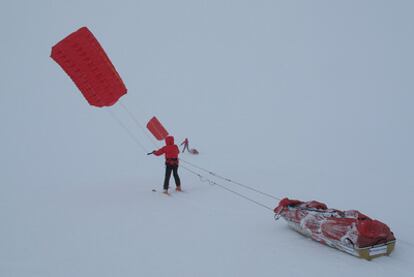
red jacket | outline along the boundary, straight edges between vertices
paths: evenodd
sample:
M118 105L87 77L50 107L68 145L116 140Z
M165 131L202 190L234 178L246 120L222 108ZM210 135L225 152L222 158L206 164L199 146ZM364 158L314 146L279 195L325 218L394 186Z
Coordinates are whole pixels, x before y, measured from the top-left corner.
M153 152L154 155L159 156L164 154L165 156L166 162L170 164L178 164L178 156L180 152L178 146L174 144L174 137L172 136L168 136L165 138L166 146L163 147ZM173 159L172 162L171 161L170 163L171 159Z

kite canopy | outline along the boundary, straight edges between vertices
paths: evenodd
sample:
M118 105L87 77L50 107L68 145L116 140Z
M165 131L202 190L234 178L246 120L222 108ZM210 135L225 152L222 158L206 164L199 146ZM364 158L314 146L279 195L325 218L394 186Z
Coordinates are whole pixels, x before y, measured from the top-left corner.
M100 107L114 105L122 95L126 94L127 90L121 78L103 49L97 40L87 27L83 27L71 34L52 47L51 58L55 60L70 77L82 93L90 105Z
M155 116L151 118L147 124L147 127L148 129L153 135L157 140L161 140L165 139L168 135L168 131L164 128L160 121L159 121Z

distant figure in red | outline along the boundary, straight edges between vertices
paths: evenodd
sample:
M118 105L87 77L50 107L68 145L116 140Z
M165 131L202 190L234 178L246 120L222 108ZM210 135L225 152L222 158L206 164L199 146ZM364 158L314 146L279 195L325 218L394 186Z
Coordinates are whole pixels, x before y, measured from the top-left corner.
M180 152L178 146L174 142L174 136L168 136L165 138L166 146L163 147L148 154L153 154L159 156L165 154L165 163L166 167L164 183L163 188L165 194L168 194L170 176L171 177L172 171L176 185L176 191L181 191L181 186L180 179L178 173L178 169L179 163L178 156Z
M180 146L183 145L182 153L184 153L186 149L189 153L196 155L200 153L195 149L190 149L189 147L189 143L188 138L184 138L186 139L180 144Z
M190 151L189 148L188 144L189 144L188 138L184 138L186 139L180 144L180 146L184 145L182 151L183 154L185 151L185 150Z

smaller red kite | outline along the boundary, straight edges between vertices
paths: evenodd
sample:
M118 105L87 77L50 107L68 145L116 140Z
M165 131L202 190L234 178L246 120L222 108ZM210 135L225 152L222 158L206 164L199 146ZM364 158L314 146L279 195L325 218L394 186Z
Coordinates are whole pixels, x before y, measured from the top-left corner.
M147 124L147 127L148 129L153 135L157 140L163 140L168 136L168 132L163 126L159 120L155 117L155 116L151 118Z

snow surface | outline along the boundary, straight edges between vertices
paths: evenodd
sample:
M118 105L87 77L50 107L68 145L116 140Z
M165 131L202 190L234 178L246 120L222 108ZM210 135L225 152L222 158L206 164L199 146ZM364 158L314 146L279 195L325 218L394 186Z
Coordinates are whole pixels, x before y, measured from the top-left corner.
M414 271L414 224L411 217L413 195L414 119L413 103L414 25L413 1L276 1L227 1L103 1L14 1L1 0L0 5L1 60L0 73L0 276L359 276L411 276ZM129 89L121 101L143 124L155 114L178 140L188 137L191 145L202 153L198 156L183 155L183 159L276 196L321 201L336 209L356 209L388 224L398 239L395 253L367 262L309 240L289 229L284 221L275 222L270 211L198 179L181 168L180 172L185 192L168 197L150 190L162 187L163 159L147 155L111 117L110 111L121 119L150 152L154 146L118 104L109 109L97 109L89 106L63 71L49 58L51 46L81 26L88 26L104 47ZM252 194L226 183L222 183L272 208L277 201Z

